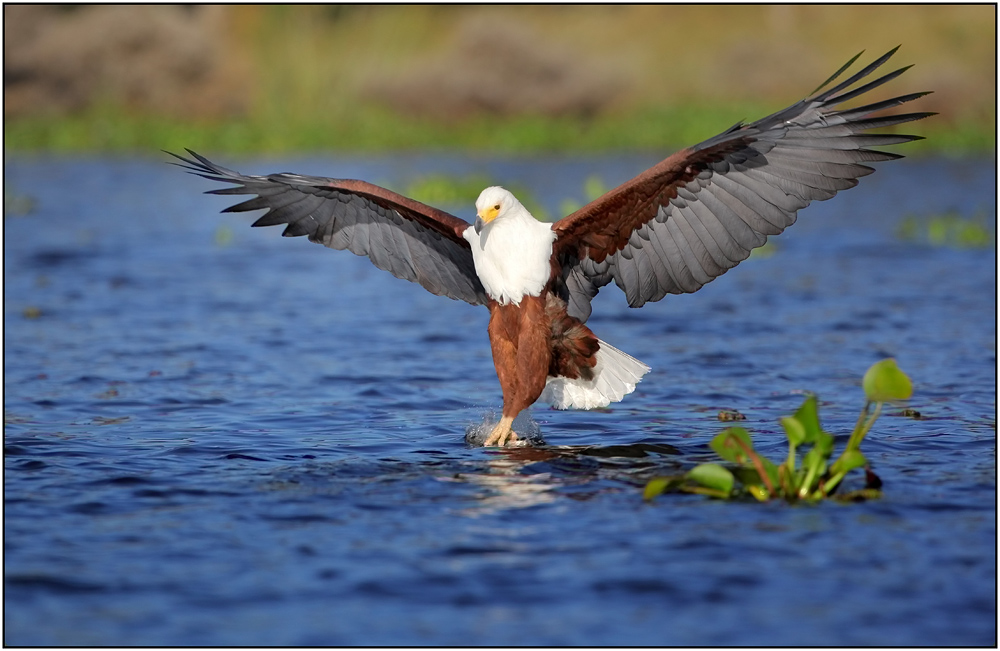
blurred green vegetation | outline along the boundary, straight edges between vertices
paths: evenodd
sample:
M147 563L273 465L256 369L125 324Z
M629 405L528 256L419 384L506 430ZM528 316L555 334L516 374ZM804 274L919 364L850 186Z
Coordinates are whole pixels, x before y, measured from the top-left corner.
M27 195L22 194L11 188L5 182L4 193L4 217L25 216L32 214L34 212L37 202L35 198Z
M931 245L965 249L972 248L989 248L995 245L995 220L984 211L971 216L964 216L957 212L950 212L939 215L908 215L900 223L897 229L897 236L906 241L926 243Z
M626 150L671 151L715 135L736 122L760 118L799 99L857 51L867 48L865 62L900 43L904 44L892 63L917 65L884 91L900 93L931 89L937 92L904 108L940 111L941 115L901 128L928 138L897 149L904 153L984 154L995 149L995 7L991 6L563 6L233 6L225 10L225 49L237 64L225 68L244 75L247 98L242 109L223 116L175 115L106 98L64 115L39 113L5 118L6 151L52 150L65 152L178 150L186 146L213 153L246 154L322 151L363 152L444 149L506 153ZM628 84L609 106L593 113L559 115L484 113L442 119L394 108L369 92L374 80L384 85L419 70L424 61L454 61L454 43L471 18L512 22L556 47L609 64Z
M741 119L755 119L774 111L774 106L745 104L657 107L620 115L610 115L589 120L547 116L478 117L447 123L397 114L379 106L352 113L273 122L252 116L227 120L191 120L136 113L120 107L101 107L64 117L28 117L8 121L5 127L5 150L13 151L107 152L181 150L186 146L217 153L254 154L320 151L379 152L418 150L461 150L513 154L559 151L590 152L625 150L671 151L710 138ZM889 149L907 155L938 153L950 155L987 154L995 150L995 134L990 124L964 123L949 129L935 127L932 118L906 126L905 132L926 135L926 139Z
M5 147L14 150L40 149L62 151L182 150L196 145L197 150L241 154L296 152L331 150L361 152L442 149L462 149L502 154L550 151L662 150L692 144L713 136L742 118L771 112L761 104L658 107L621 115L612 115L586 120L577 118L531 115L503 117L479 116L447 122L398 114L384 107L372 106L356 111L273 121L255 116L225 120L190 120L136 113L120 107L104 106L66 117L29 117L8 121L5 130Z
M595 200L610 190L605 183L597 174L586 177L583 186L583 199L588 203ZM583 207L583 203L571 198L566 198L560 202L560 212L564 215L568 215Z
M453 207L464 209L474 203L484 188L494 185L492 181L484 175L471 175L460 177L455 177L442 174L433 174L417 178L404 187L393 187L392 183L381 183L386 187L423 203L446 208ZM528 188L517 183L508 184L507 189L511 191L536 219L543 221L552 221L551 215L537 199L534 193Z

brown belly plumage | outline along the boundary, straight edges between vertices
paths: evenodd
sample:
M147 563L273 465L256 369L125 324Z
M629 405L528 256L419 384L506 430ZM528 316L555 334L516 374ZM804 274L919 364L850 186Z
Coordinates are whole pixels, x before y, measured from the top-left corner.
M519 304L501 304L492 300L488 305L491 315L488 329L494 362L504 398L503 415L512 418L535 402L541 394L549 376L588 380L592 378L599 344L597 338L586 325L566 313L566 302L544 290L540 296L524 296Z

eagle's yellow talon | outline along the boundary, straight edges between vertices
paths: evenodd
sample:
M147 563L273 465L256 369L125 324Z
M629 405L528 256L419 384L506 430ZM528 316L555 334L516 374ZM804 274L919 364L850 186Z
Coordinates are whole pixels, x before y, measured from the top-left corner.
M512 417L502 417L499 423L493 429L484 442L484 447L494 446L495 445L501 447L519 440L517 435L512 431L511 426L513 419Z

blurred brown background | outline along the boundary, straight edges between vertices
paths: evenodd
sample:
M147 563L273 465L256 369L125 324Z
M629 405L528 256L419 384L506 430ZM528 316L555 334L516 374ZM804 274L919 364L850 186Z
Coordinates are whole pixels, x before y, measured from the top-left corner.
M100 106L185 120L316 120L374 108L438 122L486 115L501 118L523 114L591 119L602 116L625 116L641 108L693 102L757 101L778 108L802 97L855 53L865 48L866 60L902 43L893 65L917 64L902 83L906 91L933 89L935 94L921 101L921 110L939 110L938 128L963 123L994 124L996 95L995 5L564 6L295 6L5 5L4 118L74 115Z

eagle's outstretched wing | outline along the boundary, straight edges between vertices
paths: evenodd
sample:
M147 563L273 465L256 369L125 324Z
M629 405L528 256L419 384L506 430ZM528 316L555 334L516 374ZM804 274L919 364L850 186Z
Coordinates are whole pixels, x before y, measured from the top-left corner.
M897 47L837 86L818 93L858 59L857 55L822 85L813 96L752 124L739 124L713 138L679 152L554 224L553 264L563 280L558 289L568 301L570 314L585 321L591 313L590 301L600 288L614 279L633 308L672 294L693 292L747 258L751 250L764 244L768 235L778 234L795 221L797 211L815 200L824 200L858 183L858 178L875 171L862 163L895 159L900 156L868 148L918 140L919 136L861 133L869 129L900 124L933 115L927 112L868 117L875 112L914 100L928 93L914 93L842 111L834 107L892 80L909 68L904 67L851 90L846 90L885 63L896 52Z
M418 283L432 293L477 304L485 304L488 297L476 274L470 246L461 234L471 225L459 218L376 185L356 180L342 180L285 173L262 176L244 175L217 165L188 149L191 159L171 154L182 161L181 167L210 180L233 184L237 186L210 190L208 194L251 194L257 197L227 208L226 213L265 209L266 213L254 222L253 226L286 225L283 236L307 236L311 241L369 257L376 266L400 278Z

